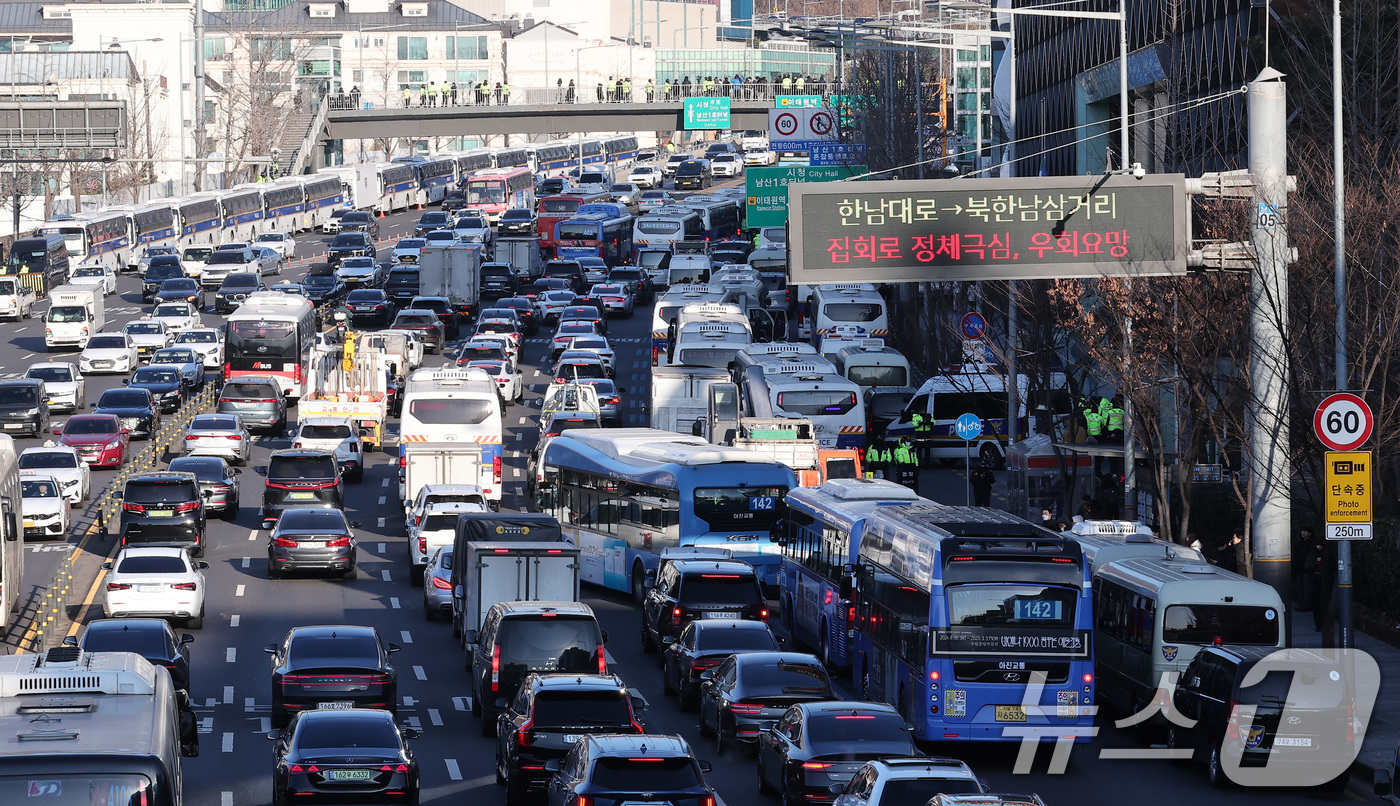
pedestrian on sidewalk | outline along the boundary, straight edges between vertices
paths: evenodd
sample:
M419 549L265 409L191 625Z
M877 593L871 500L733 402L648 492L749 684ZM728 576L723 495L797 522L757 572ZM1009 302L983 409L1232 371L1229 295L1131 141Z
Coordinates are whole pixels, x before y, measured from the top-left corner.
M604 86L602 82L599 82L596 87L596 95L598 103L604 103Z
M973 494L974 506L983 507L990 507L992 490L995 483L995 477L989 467L987 462L983 461L972 473L970 477L970 482Z
M455 107L458 105L458 87L455 81L451 83L449 92L451 105Z
M651 104L654 100L655 92L655 86L652 79L649 78L645 86L646 102Z
M1232 533L1230 538L1217 547L1218 566L1237 573L1244 574L1247 569L1247 550L1241 534L1241 529L1235 529Z

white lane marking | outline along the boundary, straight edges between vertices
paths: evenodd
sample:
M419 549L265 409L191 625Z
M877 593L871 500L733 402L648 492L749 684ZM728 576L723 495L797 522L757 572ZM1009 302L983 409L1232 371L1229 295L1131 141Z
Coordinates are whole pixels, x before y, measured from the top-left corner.
M233 752L234 733L230 732L224 732L222 736L222 752L229 753Z
M255 541L258 536L258 530L255 529L250 531L249 537L249 541Z
M377 526L381 528L385 527L386 523L386 519L381 516L378 520Z
M232 704L234 696L234 686L223 686L223 704Z
M241 567L245 569L250 568L251 558L249 557L243 557L241 560Z
M240 626L241 620L241 616L237 614L232 614L230 620L230 627L236 627Z
M388 487L390 484L390 479L385 477L382 481L381 486L384 487Z
M385 543L381 542L377 544L377 552L381 554L385 553Z
M245 697L244 708L245 706L245 712L250 712L254 710L255 706L255 699L252 697Z
M412 707L416 705L417 701L413 697L409 696L403 696L403 705L407 707Z
M438 709L431 709L430 707L427 711L431 723L435 726L443 726L444 724L440 713Z
M259 733L265 734L271 730L271 721L270 717L260 717L259 720L260 724Z
M391 609L400 609L400 603L398 597L391 597L390 599Z
M458 781L462 780L462 775L458 763L455 759L448 758L444 760L450 779L454 781Z
M391 580L391 572L388 570L381 570L382 580L387 582Z
M244 596L246 585L240 584L236 586L235 596L240 597Z
M383 506L386 502L387 498L384 496L380 496L378 500L378 504Z
M417 679L420 681L426 681L426 674L422 666L413 666L413 670Z
M226 663L235 663L236 659L237 651L235 647L228 647L226 650Z
M199 734L205 734L212 733L214 717L210 716L204 718L199 721L198 730Z
M401 639L404 644L412 644L413 640L410 631L406 630L401 630Z
M214 698L207 698L205 704L205 708L214 708L218 701Z
M452 699L455 709L459 711L470 711L470 702L468 697L453 697Z
M33 358L34 358L34 354L28 354L23 357L23 360L29 360Z
M605 649L605 660L608 665L616 665L616 660L611 654L609 650Z
M229 791L221 791L220 796L220 806L233 806L233 792Z

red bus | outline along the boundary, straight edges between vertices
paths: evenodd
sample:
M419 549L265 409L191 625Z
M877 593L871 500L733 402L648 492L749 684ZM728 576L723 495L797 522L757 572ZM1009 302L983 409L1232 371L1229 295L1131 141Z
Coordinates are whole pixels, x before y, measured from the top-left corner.
M492 224L497 223L505 210L512 208L530 208L534 202L534 175L528 167L494 168L477 171L466 182L466 208L483 212Z
M566 193L542 197L538 201L537 213L538 231L541 243L541 247L545 254L551 256L555 255L555 237L557 224L573 217L581 205L592 203L604 203L610 201L610 195L606 193L586 193L566 192Z

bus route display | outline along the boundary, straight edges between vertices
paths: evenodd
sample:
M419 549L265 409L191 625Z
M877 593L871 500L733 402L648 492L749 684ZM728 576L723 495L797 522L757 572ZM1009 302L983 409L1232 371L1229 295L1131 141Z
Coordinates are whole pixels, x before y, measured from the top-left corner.
M888 282L1178 275L1187 271L1186 196L1183 174L1153 174L1140 178L1128 176L1035 177L807 184L788 185L791 235L790 283Z

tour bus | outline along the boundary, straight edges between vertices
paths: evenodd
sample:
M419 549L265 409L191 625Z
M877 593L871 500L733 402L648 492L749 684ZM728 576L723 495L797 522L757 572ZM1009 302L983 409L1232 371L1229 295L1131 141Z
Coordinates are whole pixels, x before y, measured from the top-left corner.
M20 504L21 498L17 452L13 438L0 433L0 539L3 543L0 547L0 605L0 629L8 629L14 616L21 608L22 587L24 564L24 533L21 527L22 512Z
M502 496L503 448L503 425L500 396L494 378L481 369L438 369L425 368L416 370L408 377L403 397L400 434L399 465L402 474L406 463L405 445L414 442L437 442L454 441L478 444L482 450L479 479L458 480L462 483L476 483L493 508L499 508Z
M928 502L903 485L881 479L833 479L814 487L802 487L789 492L787 514L779 526L779 539L783 553L779 585L781 618L795 640L816 653L830 669L850 670L855 608L850 596L853 570L867 517L881 506Z
M703 236L706 240L713 241L742 237L742 225L739 207L733 200L713 198L705 195L697 194L682 200L681 205L693 210L700 216Z
M1159 689L1170 686L1201 649L1214 645L1284 647L1287 639L1284 607L1275 587L1196 560L1148 556L1123 559L1099 565L1093 576L1094 642L1099 692L1105 703L1126 713L1137 713L1153 702Z
M1155 537L1151 530L1140 522L1095 519L1079 521L1071 525L1070 532L1079 544L1092 574L1107 563L1137 557L1154 558L1171 561L1206 563L1206 559L1200 551Z
M747 317L739 306L724 302L699 302L684 305L676 314L675 334L671 340L674 345L667 363L689 366L701 366L727 368L734 359L737 352L747 347L752 341L752 329Z
M1030 729L1050 738L1088 743L1093 735L1095 691L1090 574L1078 544L1069 536L1056 534L996 509L923 505L882 506L866 518L856 562L853 679L867 699L893 704L913 728L913 737L921 741L1022 741Z
M715 383L730 383L729 371L711 367L670 365L656 367L651 374L649 415L651 428L689 434L695 422L707 416L709 401L709 390Z
M231 190L219 192L216 195L223 209L224 223L221 237L223 241L251 242L255 237L264 216L264 210L261 192L254 186L245 185Z
M343 205L345 196L342 183L338 177L311 175L306 177L303 186L305 197L306 217L301 230L310 230L321 227L328 221L333 210Z
M607 202L610 196L606 193L582 192L572 190L564 193L540 197L537 202L537 231L540 238L540 248L552 257L555 253L555 231L558 224L573 217L584 204Z
M83 213L48 220L37 232L41 235L60 235L64 239L70 258L76 265L101 263L117 272L126 268L126 255L131 251L131 225L126 213L111 211L107 212Z
M634 219L623 205L599 203L591 203L580 206L574 216L555 225L554 240L556 256L562 259L585 257L601 257L610 268L630 261Z
M888 335L887 307L885 301L872 284L823 284L814 287L800 315L799 327L809 329L811 341L819 346L822 337L836 325L855 325L865 329L868 337L883 337Z
M241 306L227 317L225 338L226 352L224 371L225 380L247 375L270 375L275 377L283 394L293 402L303 396L317 330L314 306L304 297L272 291L251 293Z
M834 360L838 373L864 388L910 388L913 375L910 362L901 352L887 346L883 338L863 339L837 352Z
M634 243L636 248L673 249L677 242L704 238L704 225L698 212L691 208L681 208L669 206L648 213L638 218L635 226Z
M416 165L419 176L420 188L427 203L441 203L449 189L455 185L457 177L457 161L449 156L439 155L427 158Z
M583 550L581 580L631 594L640 604L663 549L676 546L720 546L732 550L734 557L753 565L765 584L776 584L781 551L769 532L783 515L785 495L797 484L792 470L767 456L749 451L713 445L700 438L647 428L571 429L549 441L540 460L541 478L535 494L539 510L557 517L567 538Z
M6 737L6 751L0 755L0 803L82 804L96 806L182 806L183 758L199 755L198 724L187 695L176 689L168 672L133 652L80 652L75 646L50 648L45 654L15 654L0 657L0 733Z
M534 204L534 179L529 167L491 168L476 172L467 182L467 208L485 214L491 223L496 224L505 210L513 208L532 208Z
M271 183L264 183L260 189L262 193L264 210L263 224L259 232L274 232L295 233L305 216L305 194L301 182L294 178L284 178Z
M790 416L810 418L820 448L864 448L866 444L866 421L862 390L858 385L811 361L794 362L761 360L744 370L735 380L741 391L741 410L745 416L767 418Z
M565 171L574 164L573 149L573 143L569 141L553 141L546 143L528 145L527 149L530 167L537 177L544 177L555 176Z
M957 418L966 413L976 414L983 421L983 431L971 447L974 454L993 465L1001 465L1006 455L1002 443L1007 434L1008 400L1005 374L991 371L986 365L973 364L963 366L962 371L936 375L923 383L898 418L887 427L886 434L891 438L916 437L911 414L918 411L932 422L923 438L931 458L962 460L966 455L969 445L953 430ZM1032 433L1034 429L1028 428L1026 399L1029 388L1029 378L1023 374L1018 377L1020 434Z

